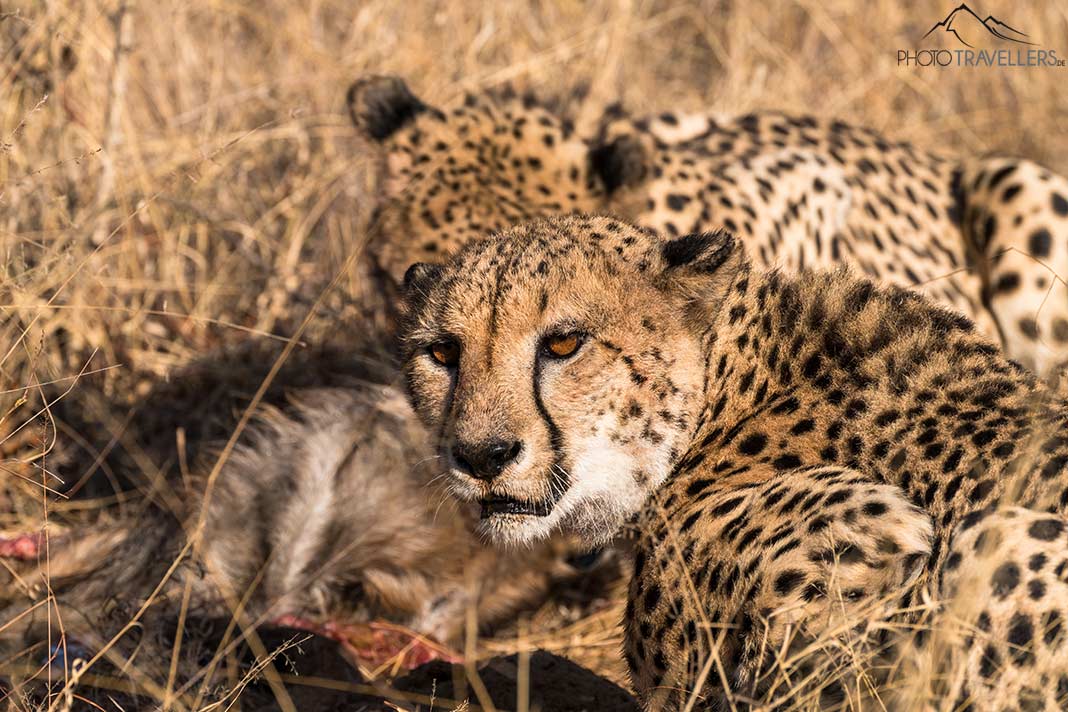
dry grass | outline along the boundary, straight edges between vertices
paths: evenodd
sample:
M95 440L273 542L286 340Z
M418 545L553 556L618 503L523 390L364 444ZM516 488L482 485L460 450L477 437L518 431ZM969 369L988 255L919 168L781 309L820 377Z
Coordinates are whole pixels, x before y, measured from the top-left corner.
M776 3L592 1L463 3L314 0L213 1L23 0L0 5L0 453L5 456L0 530L33 528L47 518L57 524L94 514L113 501L67 501L50 491L60 486L50 464L63 452L67 479L91 472L122 433L129 405L170 372L208 350L247 339L290 337L320 293L340 273L337 286L302 338L311 344L331 331L332 308L360 289L345 259L359 250L370 207L367 157L342 109L345 87L366 73L398 73L431 103L446 103L465 91L512 81L552 95L588 83L591 97L577 112L581 127L607 101L619 100L639 112L675 107L737 112L770 107L844 117L927 146L973 154L1007 151L1068 171L1068 135L1058 127L1068 107L1063 70L906 69L896 66L896 48L911 47L950 7L902 7L898 1L786 0ZM1067 56L1068 12L1055 4L1017 5L998 0L980 8L1022 27ZM576 654L613 649L613 629L600 617L540 643ZM51 407L59 397L78 418L64 419Z

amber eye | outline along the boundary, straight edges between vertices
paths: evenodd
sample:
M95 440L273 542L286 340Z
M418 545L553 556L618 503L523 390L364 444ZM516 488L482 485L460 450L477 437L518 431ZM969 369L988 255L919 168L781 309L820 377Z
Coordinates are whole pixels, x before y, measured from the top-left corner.
M575 332L550 336L545 339L543 343L543 350L545 354L553 358L566 358L572 356L579 348L583 342L583 335Z
M460 352L460 346L455 341L445 340L429 345L428 351L434 360L440 364L449 367L453 367L459 362Z

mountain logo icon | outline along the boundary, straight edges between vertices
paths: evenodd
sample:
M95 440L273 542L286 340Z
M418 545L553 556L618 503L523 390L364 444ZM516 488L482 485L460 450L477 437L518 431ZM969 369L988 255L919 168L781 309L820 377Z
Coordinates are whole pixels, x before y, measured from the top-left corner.
M1034 45L1026 34L990 15L983 19L966 4L962 3L954 9L941 21L935 24L924 36L924 39L937 32L943 32L953 37L962 44L970 48L1003 41L1029 45Z

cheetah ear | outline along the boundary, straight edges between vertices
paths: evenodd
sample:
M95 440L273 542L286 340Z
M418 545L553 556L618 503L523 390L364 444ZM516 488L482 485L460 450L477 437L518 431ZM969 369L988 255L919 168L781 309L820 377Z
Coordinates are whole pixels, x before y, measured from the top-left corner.
M711 274L717 271L740 250L739 241L730 233L723 230L717 230L710 232L694 233L669 240L661 245L661 255L667 270L681 269L702 274Z
M712 232L694 233L669 240L660 244L659 249L662 267L663 289L685 296L689 310L698 324L706 326L719 310L735 276L745 261L744 251L739 240L730 233L722 230Z
M412 93L404 81L394 76L370 76L359 79L351 85L347 93L346 100L352 120L357 129L367 137L375 141L381 142L411 121L419 114L432 109Z
M607 193L611 195L621 188L633 188L644 182L648 173L648 155L644 145L638 137L630 135L621 135L606 143L594 145L590 150L588 159L591 173L599 177Z
M411 301L414 296L424 294L431 285L439 280L443 271L442 266L428 263L413 263L406 271L403 278L403 288L406 301Z

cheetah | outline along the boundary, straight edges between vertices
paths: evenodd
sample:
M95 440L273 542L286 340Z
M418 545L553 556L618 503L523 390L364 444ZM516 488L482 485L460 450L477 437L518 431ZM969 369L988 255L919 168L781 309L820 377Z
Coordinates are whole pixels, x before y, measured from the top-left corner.
M938 709L1012 710L1026 697L1029 709L1057 709L1068 701L1068 648L1063 639L1068 606L1068 403L1020 365L1007 359L967 319L908 289L878 285L843 270L794 273L753 265L738 239L723 230L670 237L608 217L559 216L526 223L464 246L447 264L414 264L406 274L400 349L410 399L449 466L453 496L481 504L481 529L493 540L512 545L534 542L561 528L593 544L630 531L636 558L624 622L626 655L635 687L648 710L782 705L781 694L810 686L819 707L857 704L857 694L874 694L892 709L915 709L915 699ZM863 649L872 663L849 678L848 668ZM923 689L904 690L928 667L934 669ZM784 674L785 659L800 661L795 671Z
M556 113L528 97L469 95L463 105L446 111L425 104L397 77L367 77L354 83L347 94L352 121L377 156L379 195L372 230L377 236L370 247L375 264L390 289L413 261L439 261L471 239L534 217L581 212L611 213L672 236L724 227L742 239L755 265L799 271L845 264L879 282L916 289L969 316L989 337L1000 341L1009 356L1042 375L1054 375L1068 358L1068 180L1030 161L1004 158L960 159L925 151L841 121L769 112L727 118L669 113L637 120L610 106L592 137L581 136Z

